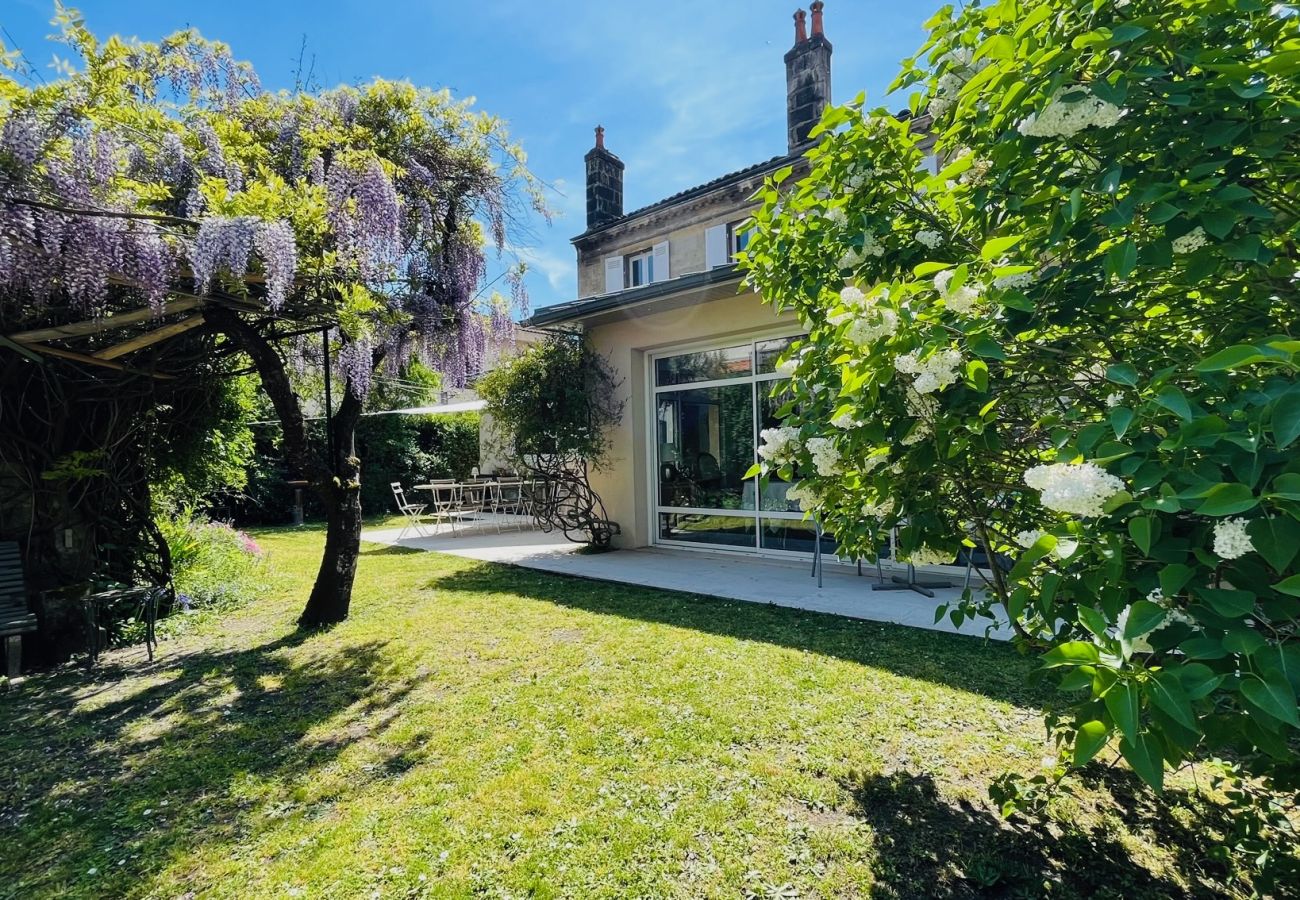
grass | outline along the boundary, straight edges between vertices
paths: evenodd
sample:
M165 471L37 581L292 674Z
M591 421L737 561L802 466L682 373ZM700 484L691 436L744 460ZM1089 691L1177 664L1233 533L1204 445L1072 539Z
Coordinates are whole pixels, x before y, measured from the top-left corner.
M151 666L135 651L114 654L94 673L71 669L31 678L0 702L0 896L364 897L1167 897L1215 895L1212 811L1182 784L1158 805L1121 770L1105 771L1051 808L1050 819L1013 829L994 813L985 797L990 781L1008 768L1034 772L1045 750L1040 694L1025 681L1033 665L1005 645L789 610L595 582L367 545L350 620L329 631L303 635L291 625L315 573L322 533L305 530L259 532L276 574L274 593L223 621L167 642Z

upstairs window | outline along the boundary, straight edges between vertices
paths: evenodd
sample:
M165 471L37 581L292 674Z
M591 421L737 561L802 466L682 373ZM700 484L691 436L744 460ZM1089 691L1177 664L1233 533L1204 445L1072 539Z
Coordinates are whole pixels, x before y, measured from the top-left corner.
M656 280L654 276L654 254L652 248L626 256L626 287L631 288L651 283Z
M756 230L754 225L747 225L748 220L731 223L727 226L728 232L728 242L729 256L732 261L745 252Z
M669 241L664 240L647 249L630 254L604 257L604 269L605 293L612 293L668 280L670 276Z

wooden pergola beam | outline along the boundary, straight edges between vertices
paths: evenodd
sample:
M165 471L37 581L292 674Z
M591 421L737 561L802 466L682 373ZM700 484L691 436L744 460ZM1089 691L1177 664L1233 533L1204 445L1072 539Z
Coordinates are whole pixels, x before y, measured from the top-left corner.
M203 299L196 296L183 296L165 303L163 310L159 313L150 308L145 308L44 329L35 330L8 335L9 340L21 343L28 343L62 339L83 337L147 321L156 317L190 310L203 305Z
M94 358L101 360L110 360L131 353L188 331L203 324L205 318L201 313L148 332L107 348L93 354Z
M46 355L97 366L123 372L150 377L161 380L174 380L177 376L163 373L151 372L135 369L111 360L99 359L97 357L39 343L25 343L25 347Z

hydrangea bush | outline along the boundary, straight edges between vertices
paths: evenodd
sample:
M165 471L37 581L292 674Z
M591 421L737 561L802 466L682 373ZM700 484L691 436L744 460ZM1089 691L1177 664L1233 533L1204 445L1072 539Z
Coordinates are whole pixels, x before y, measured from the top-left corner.
M1167 768L1212 758L1245 811L1232 852L1261 871L1257 886L1293 870L1300 676L1300 403L1296 232L1300 206L1300 44L1295 5L1236 0L1004 0L962 9L945 8L928 23L930 39L904 66L895 88L912 88L910 109L900 116L856 102L826 112L807 176L790 186L779 172L763 192L746 266L749 282L773 305L796 312L809 333L784 362L792 377L781 427L763 435L763 470L800 483L797 495L851 556L872 558L887 532L898 528L900 558L930 564L977 552L986 582L944 613L959 621L1004 612L1021 647L1041 655L1065 705L1049 719L1062 763L1036 786L1057 785L1072 767L1119 756L1157 792ZM1035 785L1005 782L996 793L1010 811Z

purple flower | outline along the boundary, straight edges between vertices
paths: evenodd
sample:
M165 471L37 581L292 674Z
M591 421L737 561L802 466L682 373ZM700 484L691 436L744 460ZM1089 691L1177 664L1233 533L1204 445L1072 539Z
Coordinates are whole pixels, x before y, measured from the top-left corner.
M255 232L260 220L250 216L236 217L210 217L202 221L190 251L190 259L199 292L206 293L210 288L213 277L222 270L239 280L246 275Z
M267 279L268 303L272 309L279 309L285 301L292 286L297 264L297 252L294 232L287 222L279 220L271 222L261 222L257 227L254 238L254 245L263 262Z

